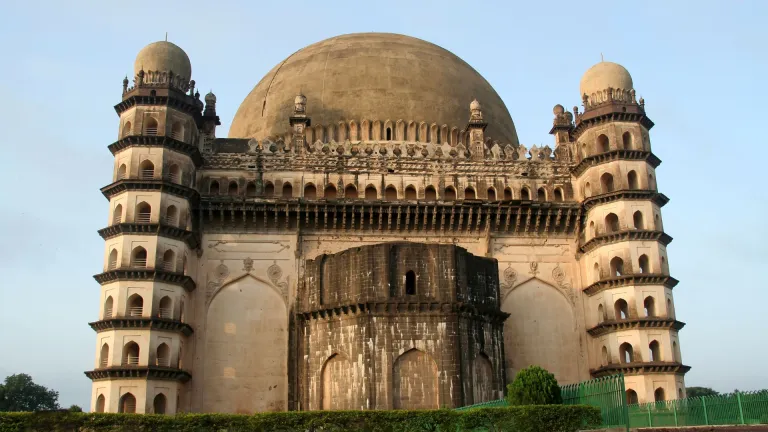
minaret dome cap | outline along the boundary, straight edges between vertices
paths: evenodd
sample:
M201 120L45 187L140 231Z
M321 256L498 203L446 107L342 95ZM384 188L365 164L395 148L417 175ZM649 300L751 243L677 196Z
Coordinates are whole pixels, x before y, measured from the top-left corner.
M134 65L134 74L137 75L141 69L146 72L153 71L167 72L172 71L175 76L179 76L187 80L191 79L191 64L188 56L181 48L171 42L163 41L159 41L150 44L141 49L136 58Z
M586 94L590 96L594 93L605 90L609 88L627 90L633 89L633 82L631 76L626 68L616 63L604 61L596 64L587 70L581 79L580 86L580 97Z

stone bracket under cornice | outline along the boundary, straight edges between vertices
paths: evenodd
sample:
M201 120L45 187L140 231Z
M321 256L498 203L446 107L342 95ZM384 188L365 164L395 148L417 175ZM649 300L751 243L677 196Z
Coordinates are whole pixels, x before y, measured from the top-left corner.
M598 247L605 245L628 241L657 241L666 247L674 239L663 231L651 230L628 229L630 228L614 232L601 234L594 237L580 246L579 251L582 254L588 253Z
M84 372L87 377L94 381L113 379L135 379L158 380L185 382L191 379L191 374L187 371L177 368L157 366L111 366L104 368L100 368L93 370Z
M192 116L198 126L201 127L202 113L202 106L184 99L171 95L162 95L158 96L144 95L133 95L126 98L114 106L116 113L120 115L127 110L138 105L163 106L173 108Z
M600 323L596 326L587 330L591 336L596 337L619 331L638 329L669 329L678 331L684 327L685 323L671 318L663 317L643 317L641 318L634 318L619 320L607 320Z
M193 331L192 327L188 324L177 320L154 317L116 317L88 323L95 332L101 332L109 330L126 329L137 329L135 328L173 332L177 332L187 336L191 335Z
M623 200L650 200L659 207L662 207L669 202L669 198L663 194L653 190L635 190L624 189L587 197L582 203L585 210L588 211L593 207L600 204Z
M433 314L438 313L442 315L450 313L498 324L502 323L511 315L491 307L477 307L470 304L458 302L436 302L415 300L411 302L400 302L396 301L388 302L372 302L344 305L331 306L320 309L298 312L297 317L306 321L326 319L343 316L385 316L389 315L398 316L420 314Z
M644 160L655 169L661 164L661 160L650 151L621 149L617 149L583 158L571 169L571 173L577 177L583 174L588 168L619 160L631 160L640 161Z
M617 288L621 287L643 285L661 285L672 290L680 281L668 275L652 273L640 273L602 279L584 288L583 292L590 296L597 294L607 289Z
M196 203L199 198L199 193L194 189L160 178L156 179L120 179L100 189L102 194L108 199L125 191L140 191L144 192L149 191L164 192L189 200L192 204Z
M619 363L606 365L599 368L590 370L591 375L596 378L622 373L626 375L662 374L667 373L672 373L682 375L688 372L691 367L682 364L678 362L633 362L631 363Z
M134 223L122 223L113 225L98 230L99 235L105 240L121 235L131 234L132 235L155 235L185 242L190 249L197 249L200 245L200 237L198 233L162 223L152 223L148 224Z
M181 153L189 156L197 168L201 167L204 162L203 158L200 153L199 149L195 146L173 138L168 136L154 135L132 135L121 138L107 147L113 155L127 148L136 147L161 147Z
M166 283L183 287L188 292L195 290L196 285L193 279L189 276L180 273L148 268L120 268L94 275L94 279L102 285L113 282L125 280L140 281L150 281Z
M575 126L571 133L571 137L572 141L576 141L588 128L601 124L615 121L630 122L638 122L644 127L649 130L654 126L654 122L646 116L645 111L639 105L627 104L614 104L613 103L603 105L599 107L590 109L581 114L577 115Z

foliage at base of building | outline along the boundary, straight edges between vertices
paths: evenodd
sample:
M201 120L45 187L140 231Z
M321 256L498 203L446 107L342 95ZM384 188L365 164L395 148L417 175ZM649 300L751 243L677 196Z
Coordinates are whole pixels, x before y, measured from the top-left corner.
M161 432L168 431L196 432L201 431L279 431L283 432L302 431L356 431L379 432L412 431L469 431L478 428L495 431L536 432L540 431L569 432L596 427L601 423L600 409L581 405L566 406L558 405L542 406L522 406L499 408L485 408L457 411L447 409L414 411L404 410L382 411L325 411L261 413L253 415L221 414L182 414L173 416L159 415L89 413L56 412L42 413L0 413L0 432L26 431L30 432L84 430L96 432L101 431Z

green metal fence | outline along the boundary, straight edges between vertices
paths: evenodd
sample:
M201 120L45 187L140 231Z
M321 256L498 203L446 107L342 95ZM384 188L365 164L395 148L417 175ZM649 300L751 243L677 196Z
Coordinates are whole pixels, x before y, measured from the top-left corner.
M602 415L604 427L626 426L628 422L628 413L625 392L624 378L621 374L585 381L575 384L561 386L561 393L563 400L563 404L581 404L594 406L600 408Z
M714 396L697 397L667 401L628 405L630 427L673 426L720 425L747 424L768 424L768 391L762 390L751 392L739 392Z

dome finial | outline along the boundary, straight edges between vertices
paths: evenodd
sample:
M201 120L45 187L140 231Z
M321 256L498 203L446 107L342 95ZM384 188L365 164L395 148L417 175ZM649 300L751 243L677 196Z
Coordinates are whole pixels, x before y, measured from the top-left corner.
M306 106L307 98L302 94L301 89L294 99L294 115L304 115L306 112Z
M474 98L472 102L470 104L470 112L471 110L470 118L470 122L475 121L482 121L483 119L482 111L481 107L482 108L480 104L476 98Z

